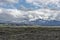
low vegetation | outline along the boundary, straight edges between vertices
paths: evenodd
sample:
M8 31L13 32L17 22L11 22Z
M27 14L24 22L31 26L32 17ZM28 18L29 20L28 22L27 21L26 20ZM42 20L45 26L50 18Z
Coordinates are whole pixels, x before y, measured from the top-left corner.
M0 40L59 40L60 38L59 34L60 36L60 28L51 28L44 26L46 27L40 26L18 26L12 25L14 26L8 25L6 25L0 24ZM56 25L56 27L57 27L57 26Z

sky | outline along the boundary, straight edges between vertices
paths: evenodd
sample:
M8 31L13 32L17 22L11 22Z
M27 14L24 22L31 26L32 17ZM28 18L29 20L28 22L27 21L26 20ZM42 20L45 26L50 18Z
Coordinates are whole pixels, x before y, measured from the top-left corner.
M55 20L60 21L60 0L0 0L0 20L8 21L19 22L23 22L29 20L29 21L33 21L38 19L49 20Z

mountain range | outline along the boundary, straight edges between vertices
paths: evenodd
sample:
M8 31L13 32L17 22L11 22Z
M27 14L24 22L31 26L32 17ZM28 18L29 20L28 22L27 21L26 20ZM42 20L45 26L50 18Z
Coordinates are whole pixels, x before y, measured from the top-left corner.
M19 22L18 24L18 22L6 21L0 20L0 24L13 24L18 26L23 25L34 26L32 25L36 26L34 25L45 26L60 26L60 21L52 20L48 20L38 19L33 21L29 21Z

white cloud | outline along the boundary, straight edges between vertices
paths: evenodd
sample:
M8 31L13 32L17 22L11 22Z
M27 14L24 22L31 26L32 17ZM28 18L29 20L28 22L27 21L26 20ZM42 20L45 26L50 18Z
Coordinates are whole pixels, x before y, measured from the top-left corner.
M19 10L14 7L14 5L9 5L11 6L15 9L8 9L0 8L0 20L8 21L19 22L23 22L29 20L29 21L33 21L37 19L50 20L55 20L60 21L60 11L56 10L54 10L48 9L47 5L50 3L55 4L59 7L60 7L59 3L60 1L58 0L26 0L27 2L32 4L35 5L39 6L43 5L42 7L46 7L42 9L43 8L36 10L27 9L26 7L20 5L21 9L19 9ZM12 4L19 2L17 1L19 0L0 0L0 5L9 4L7 3ZM40 5L40 4L41 4L42 5Z
M5 21L9 20L8 21L21 22L29 20L29 21L33 21L37 19L50 20L55 20L60 21L60 11L52 10L46 9L42 9L30 11L23 11L15 9L6 9L0 8L0 20L7 20ZM28 20L25 20L26 19Z
M51 8L52 6L55 6L55 9L56 7L60 7L60 0L26 0L27 3L30 3L37 6L41 7L41 6L45 8L48 8L48 5L50 5L51 4ZM54 5L53 5L54 4ZM55 5L56 5L56 6Z
M16 3L20 0L0 0L1 3Z
M60 13L59 15L60 11L55 10L43 9L38 9L40 10L30 11L28 12L29 14L30 15L30 13L33 18L30 18L34 20L37 19L50 20L55 20L60 21ZM30 16L29 16L29 17L30 17Z
M17 0L6 0L7 2L16 3L19 1Z
M15 9L17 7L13 4L16 4L20 1L18 0L0 0L0 8L11 8Z
M0 20L6 20L13 21L17 21L18 19L16 18L20 16L20 20L22 16L22 15L20 11L16 9L0 9Z
M12 5L16 3L18 3L19 0L0 0L0 6L7 6L9 5L7 4Z
M50 3L48 2L54 3L58 3L60 0L26 0L26 2L31 3Z

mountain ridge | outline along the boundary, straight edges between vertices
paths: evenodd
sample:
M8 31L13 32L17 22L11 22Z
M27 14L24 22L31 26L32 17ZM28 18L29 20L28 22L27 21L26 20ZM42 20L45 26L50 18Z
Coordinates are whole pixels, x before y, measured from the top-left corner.
M22 25L35 25L46 26L60 26L60 21L52 20L45 20L41 19L37 19L33 21L29 21L19 22L18 24L18 22L6 21L0 21L0 24L11 24Z

